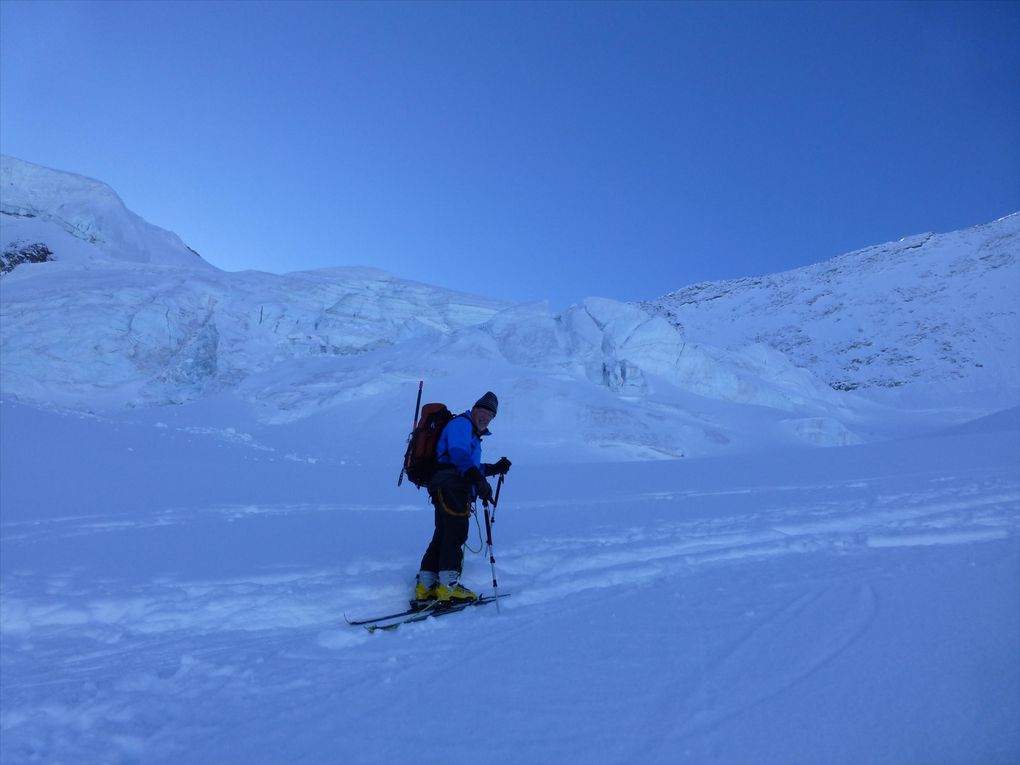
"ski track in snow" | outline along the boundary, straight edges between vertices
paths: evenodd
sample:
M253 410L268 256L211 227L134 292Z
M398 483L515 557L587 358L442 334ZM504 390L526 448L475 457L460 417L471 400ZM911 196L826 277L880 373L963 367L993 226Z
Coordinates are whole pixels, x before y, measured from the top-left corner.
M967 485L954 491L932 491L927 495L882 496L850 511L841 503L803 509L795 515L784 509L708 521L666 522L652 528L631 529L630 533L563 538L528 556L521 550L511 565L513 573L532 574L544 573L561 584L532 589L522 600L537 603L556 600L586 589L650 582L661 577L678 575L696 566L823 551L850 552L857 548L957 544L1005 539L1017 530L1016 508L1020 507L1020 486L1010 485L986 487ZM660 495L656 499L683 502L689 499L681 492L668 498Z
M13 763L25 752L47 752L47 762L75 762L74 751L92 752L104 761L131 761L145 752L162 752L154 761L171 761L177 735L205 737L198 708L213 716L208 699L246 707L262 694L292 699L311 681L306 671L290 674L279 667L332 654L353 656L379 638L337 626L343 611L366 613L405 597L408 560L397 554L382 558L357 557L331 568L292 567L260 574L193 582L172 576L133 581L81 577L78 571L8 571L0 611L3 641L3 700L0 724ZM515 595L502 608L515 613L511 630L524 631L554 612L597 607L602 592L637 587L684 588L684 580L714 567L751 566L803 555L879 555L890 548L972 544L1016 537L1020 506L1020 482L999 475L929 478L918 492L884 493L867 481L768 488L759 512L686 518L686 511L713 492L648 493L613 499L624 509L655 506L658 521L627 527L593 528L582 523L589 501L542 508L524 502L513 511L523 517L544 511L568 519L571 532L496 545L501 586ZM786 606L760 620L736 645L695 650L697 682L685 694L673 694L676 719L684 720L665 740L676 742L706 731L798 683L829 662L867 629L876 607L876 595L866 584L824 582L793 590ZM417 506L290 505L218 507L154 512L131 517L72 517L3 526L6 549L97 535L121 535L129 545L131 532L204 523L244 523L267 516L306 517L321 513L357 513L385 527L393 512L422 511ZM802 644L789 638L824 612L826 632L815 636L812 652L786 655ZM418 625L410 635L451 628L441 620ZM754 668L761 655L776 657L783 669ZM652 761L665 758L662 742L645 753ZM150 697L157 697L164 714L154 715ZM354 682L375 683L377 677L356 674ZM748 684L748 672L764 674ZM838 500L818 500L833 491Z

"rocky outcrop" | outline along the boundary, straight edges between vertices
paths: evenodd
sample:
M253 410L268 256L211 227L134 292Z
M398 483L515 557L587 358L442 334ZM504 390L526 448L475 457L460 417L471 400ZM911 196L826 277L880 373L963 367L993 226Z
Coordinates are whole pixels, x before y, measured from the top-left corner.
M19 265L26 263L41 263L49 261L53 258L53 253L46 244L40 242L29 244L15 242L6 246L0 256L0 274L5 274L10 272Z

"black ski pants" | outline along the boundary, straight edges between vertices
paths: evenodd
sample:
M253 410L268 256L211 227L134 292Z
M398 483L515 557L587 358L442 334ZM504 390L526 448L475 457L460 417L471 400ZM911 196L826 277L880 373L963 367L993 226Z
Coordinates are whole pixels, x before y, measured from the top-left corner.
M473 495L471 484L454 469L439 471L433 478L428 488L434 509L435 527L432 539L421 561L420 570L436 572L447 570L462 572L463 556L462 547L467 540Z

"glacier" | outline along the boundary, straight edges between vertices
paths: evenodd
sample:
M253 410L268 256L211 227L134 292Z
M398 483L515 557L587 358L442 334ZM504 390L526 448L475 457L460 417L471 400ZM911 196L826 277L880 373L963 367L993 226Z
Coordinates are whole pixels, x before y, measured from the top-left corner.
M796 272L715 285L699 285L638 305L593 296L556 315L543 304L513 305L412 282L369 268L339 268L279 275L256 272L227 273L211 267L171 234L134 217L106 185L4 157L0 238L5 243L45 243L54 254L50 263L25 263L4 277L1 322L5 396L85 410L181 404L216 395L239 395L267 422L284 422L372 398L379 404L426 377L435 397L471 397L445 371L467 355L485 367L492 385L523 391L542 423L534 432L540 441L580 439L590 454L688 456L758 448L764 442L840 445L885 438L913 419L917 428L950 424L1008 407L1020 400L1014 327L1020 274L1015 258L1020 220L1016 215L971 231L917 238L852 254ZM743 429L746 405L772 413ZM973 394L961 408L960 392ZM565 411L549 415L553 402Z

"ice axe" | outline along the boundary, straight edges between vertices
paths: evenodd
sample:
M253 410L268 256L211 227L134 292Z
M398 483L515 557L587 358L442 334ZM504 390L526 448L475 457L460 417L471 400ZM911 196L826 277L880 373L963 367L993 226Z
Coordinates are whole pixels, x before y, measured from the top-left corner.
M408 447L406 451L402 468L398 477L397 486L401 485L410 459L411 441L414 435L414 430L417 428L423 389L423 380L419 380L419 385L413 423L411 432L408 437Z

